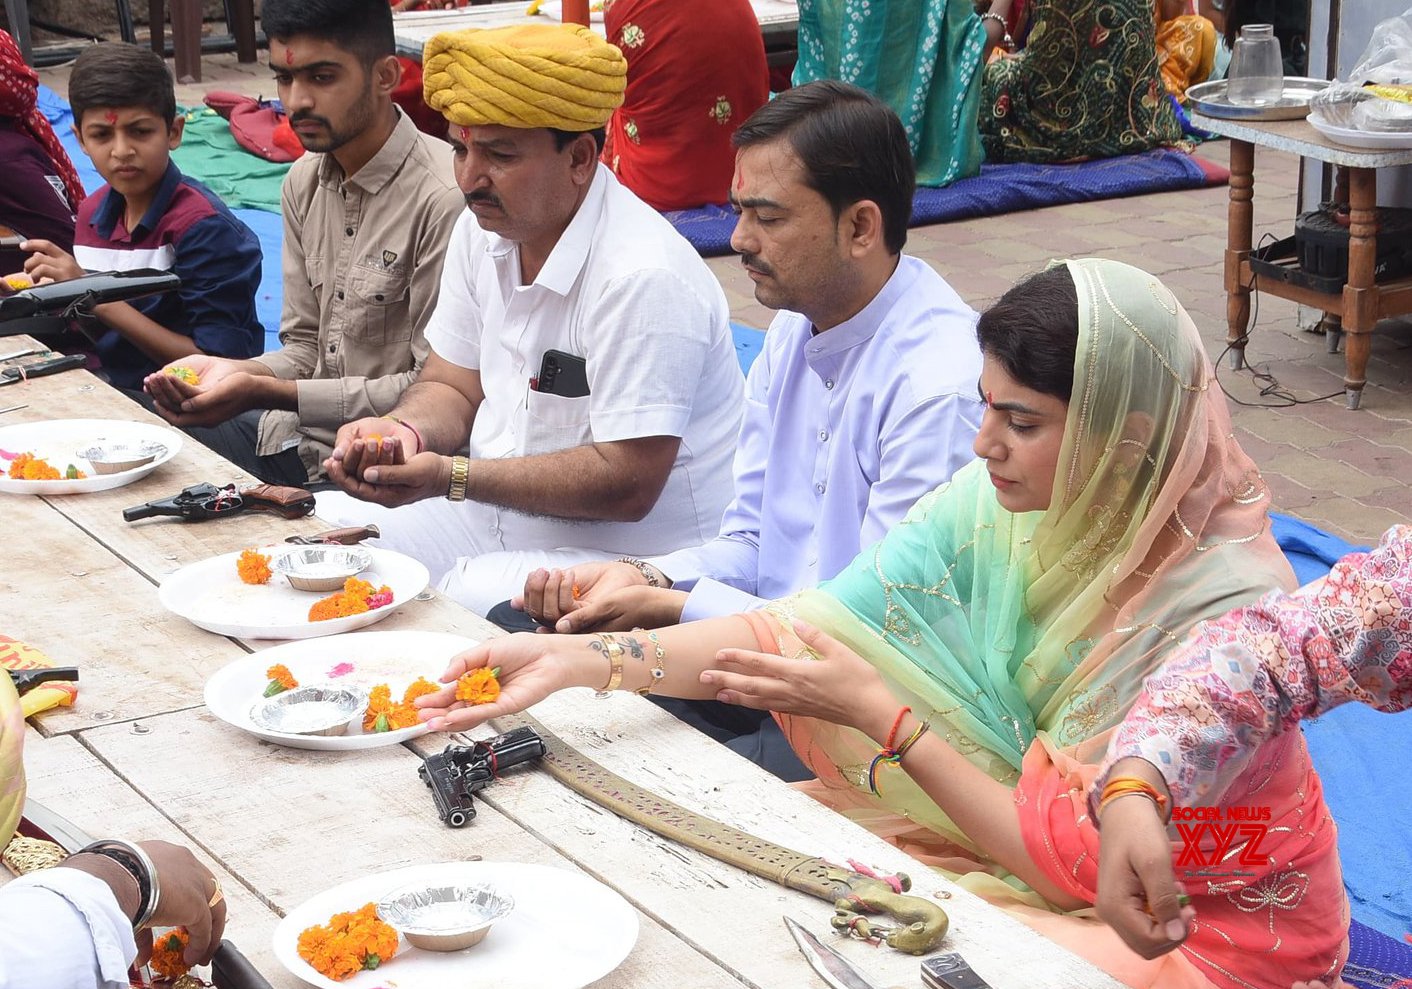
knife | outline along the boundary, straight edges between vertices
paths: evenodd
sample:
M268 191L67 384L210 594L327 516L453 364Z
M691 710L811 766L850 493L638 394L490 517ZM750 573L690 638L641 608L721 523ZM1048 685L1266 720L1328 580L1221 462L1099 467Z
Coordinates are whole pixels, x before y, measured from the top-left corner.
M17 367L9 367L0 372L0 385L11 384L31 378L54 374L73 369L85 367L87 360L86 355L78 355L62 356Z
M784 922L800 950L811 966L832 989L876 989L875 985L862 976L854 966L792 918L783 916Z
M91 843L92 838L76 825L30 798L26 798L22 817L16 832L28 837L55 842L71 854ZM229 940L222 940L211 963L212 985L219 989L273 989L270 985Z

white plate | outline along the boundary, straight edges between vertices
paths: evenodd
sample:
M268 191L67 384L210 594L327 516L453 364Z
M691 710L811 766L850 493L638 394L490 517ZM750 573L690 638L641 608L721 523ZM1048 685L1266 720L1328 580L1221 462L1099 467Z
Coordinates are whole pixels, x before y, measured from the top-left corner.
M286 746L305 749L338 750L364 749L399 743L427 732L426 724L388 732L364 734L356 722L343 737L290 734L260 728L249 718L252 707L261 699L268 682L265 671L276 662L285 665L301 686L328 682L356 687L366 692L379 683L388 683L394 699L400 699L407 686L421 676L435 683L453 656L476 645L476 640L447 633L406 630L338 635L283 644L261 651L226 665L207 681L204 698L207 707L221 719L260 738Z
M48 420L0 427L0 449L16 454L29 452L44 459L61 472L71 463L90 476L83 479L38 481L13 479L8 476L9 460L0 458L0 492L39 495L90 493L118 488L142 478L173 458L182 447L181 434L173 430L145 422L97 419L73 419L69 420ZM119 473L99 475L88 461L79 457L78 452L103 442L138 444L148 442L161 443L167 451L150 463Z
M1351 147L1367 150L1389 150L1412 149L1412 132L1377 132L1353 129L1334 125L1323 120L1317 112L1312 112L1307 119L1312 126L1330 140Z
M273 946L276 959L301 980L324 989L372 989L390 986L405 989L580 989L612 972L630 954L638 935L638 915L616 891L581 873L538 865L506 862L459 862L408 867L358 879L318 894L288 913L275 930ZM415 882L437 885L460 883L493 885L514 897L515 910L495 924L483 943L460 952L439 953L414 949L400 938L397 955L379 967L339 982L323 977L297 955L298 935L310 926L326 923L334 913L358 909L403 885Z
M373 561L370 569L357 576L377 588L386 584L393 592L393 601L388 605L359 614L315 622L308 621L309 608L327 593L294 590L283 576L275 573L266 585L247 585L240 580L236 569L237 551L188 565L165 577L159 588L159 601L170 611L209 631L239 638L307 639L351 631L383 620L426 588L430 578L425 566L407 556L389 550L369 548ZM259 548L267 556L289 548L287 543Z

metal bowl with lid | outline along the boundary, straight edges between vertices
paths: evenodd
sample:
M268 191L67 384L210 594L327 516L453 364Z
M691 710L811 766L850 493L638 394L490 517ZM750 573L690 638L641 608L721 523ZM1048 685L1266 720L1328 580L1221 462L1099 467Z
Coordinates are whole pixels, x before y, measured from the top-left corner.
M493 924L513 911L515 905L512 897L488 885L458 885L430 886L420 883L394 889L377 903L378 916L401 933L411 945L425 950L445 952L463 950L479 943L488 935Z

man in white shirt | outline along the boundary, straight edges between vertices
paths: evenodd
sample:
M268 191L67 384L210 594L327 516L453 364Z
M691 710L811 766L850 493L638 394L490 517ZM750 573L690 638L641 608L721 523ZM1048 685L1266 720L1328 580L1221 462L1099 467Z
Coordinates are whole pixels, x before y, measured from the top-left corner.
M621 54L586 30L552 24L438 35L425 47L426 100L449 120L457 177L470 209L451 234L437 309L426 331L433 353L388 418L359 420L341 429L326 469L347 494L385 506L419 505L370 515L383 531L383 541L445 571L441 589L480 614L520 589L529 571L621 554L654 555L698 544L715 533L730 495L730 459L741 414L742 379L728 328L726 299L709 269L662 217L631 194L599 162L603 124L621 99L625 72ZM321 497L319 514L337 521L370 521L365 505L351 509Z
M750 609L832 577L900 520L915 501L973 458L972 443L984 408L976 389L981 366L974 312L925 262L902 254L911 207L914 171L905 133L892 110L862 90L839 82L817 82L789 90L754 114L734 135L739 157L731 198L740 216L732 242L755 283L757 300L779 310L747 381L747 405L734 463L734 496L718 535L703 545L642 561L597 563L531 574L520 606L560 632L656 627Z

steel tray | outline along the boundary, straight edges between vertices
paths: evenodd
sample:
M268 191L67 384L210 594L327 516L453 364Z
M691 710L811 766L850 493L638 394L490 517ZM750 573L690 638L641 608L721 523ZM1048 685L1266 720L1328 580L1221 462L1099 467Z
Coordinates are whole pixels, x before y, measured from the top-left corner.
M1309 102L1312 97L1330 85L1329 81L1303 77L1288 77L1284 78L1284 87L1281 99L1277 102L1261 106L1238 105L1230 102L1227 96L1228 81L1223 79L1199 84L1188 89L1186 94L1190 107L1200 113L1213 118L1258 121L1300 119L1309 113Z

